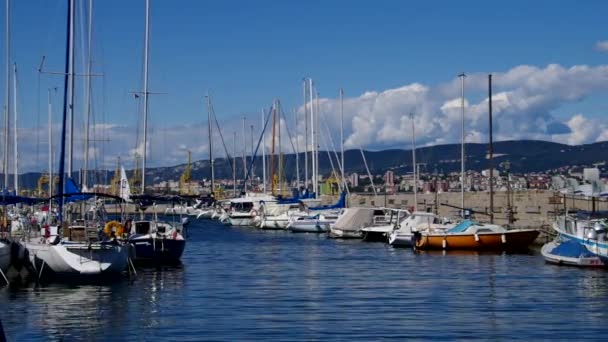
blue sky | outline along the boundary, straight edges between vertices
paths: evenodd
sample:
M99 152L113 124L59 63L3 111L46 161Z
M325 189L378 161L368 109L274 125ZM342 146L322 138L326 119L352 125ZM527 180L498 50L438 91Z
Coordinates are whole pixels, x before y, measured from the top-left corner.
M259 126L259 111L278 97L287 111L301 105L301 79L305 76L313 77L322 98L335 98L340 87L344 87L347 97L357 98L368 91L382 92L418 83L432 89L451 83L458 73L505 73L521 65L528 65L543 69L553 63L567 69L577 65L596 67L607 64L608 53L594 49L595 43L608 39L605 15L608 11L608 1L516 1L502 2L472 1L305 1L175 1L151 0L151 91L167 93L151 98L151 126L167 130L204 123L206 119L203 97L207 90L211 91L218 117L232 132L239 117L246 115ZM137 105L129 91L142 89L144 1L96 0L95 5L94 30L94 70L105 75L94 80L95 121L121 125L133 129L137 122ZM38 76L36 70L42 55L47 55L46 70L63 70L65 30L65 1L43 0L12 1L12 59L19 64L19 105L22 127L33 128L47 124L38 117ZM602 120L608 107L603 86L594 86L578 98L552 103L546 109L551 118L564 123L581 112L587 120ZM63 84L57 76L42 75L41 90ZM176 142L176 146L191 149L204 144L202 137L200 144L189 140ZM391 139L377 145L363 139L359 143L371 148L392 146ZM480 102L486 94L481 90L467 94L471 101ZM159 164L175 162L164 154L152 159ZM195 151L195 157L204 157L205 147ZM3 34L0 61L4 65L4 38ZM123 151L110 148L109 154L125 154L127 150ZM354 121L347 129L354 136L356 132ZM427 143L444 142L433 137ZM123 142L133 149L135 141ZM45 107L41 106L42 118L46 118ZM83 59L82 52L78 52L79 65ZM2 67L0 79L4 81L5 73ZM404 133L403 144L410 139ZM502 90L498 78L497 91ZM46 94L41 92L42 104ZM394 143L403 145L398 138Z

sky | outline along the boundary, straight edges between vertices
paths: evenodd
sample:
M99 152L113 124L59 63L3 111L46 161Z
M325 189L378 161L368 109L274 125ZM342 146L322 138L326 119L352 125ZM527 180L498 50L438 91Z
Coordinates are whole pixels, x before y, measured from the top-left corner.
M262 113L278 98L285 113L284 132L288 129L302 150L304 144L302 78L313 78L320 100L321 148L339 144L339 89L343 87L346 148L411 148L411 123L409 114L413 112L418 146L461 142L460 82L457 75L465 71L465 121L467 142L487 142L487 74L493 74L494 133L497 140L538 139L576 145L608 139L608 27L605 21L608 5L607 1L510 1L506 2L468 1L239 1L151 0L149 81L150 95L148 161L151 167L184 163L189 149L195 160L208 158L206 93L210 95L228 150L250 148L250 124L258 141ZM142 151L142 100L132 94L143 89L143 60L145 0L95 0L93 8L92 75L91 166L99 168L113 168L119 155L127 167L132 167L134 151ZM67 0L13 0L11 11L11 62L18 65L17 89L20 171L48 170L48 134L47 91L52 88L53 154L59 154L59 120L63 103L63 78L50 72L64 71ZM79 76L76 81L74 168L81 167L84 156L85 77ZM88 1L77 1L76 73L85 75L88 56L86 38ZM5 104L5 35L0 40L0 101ZM225 155L217 131L213 133L215 155ZM6 11L4 5L0 7L3 32ZM291 143L283 138L284 150L291 151ZM242 117L246 117L246 134L242 133ZM298 130L295 126L294 110L298 113ZM44 55L43 73L37 72Z

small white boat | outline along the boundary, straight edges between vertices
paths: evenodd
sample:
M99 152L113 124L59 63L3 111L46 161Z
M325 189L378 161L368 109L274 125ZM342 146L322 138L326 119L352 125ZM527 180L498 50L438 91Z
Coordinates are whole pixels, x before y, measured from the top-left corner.
M602 267L606 266L598 256L591 252L582 244L574 240L568 240L564 241L553 241L545 244L541 249L541 253L546 261L546 262L559 265L566 265L584 267Z
M372 224L361 229L363 240L377 242L387 242L390 233L397 229L398 223L409 215L409 211L400 209L388 209L387 207L385 216L374 216Z
M444 223L440 217L432 213L417 211L401 218L393 231L390 232L388 236L388 242L391 246L398 247L413 247L413 236L415 231L434 230L446 230L452 227L454 225L448 225Z
M341 213L334 211L322 213L320 213L310 216L293 216L291 221L286 228L295 233L320 233L329 232L331 224L335 223L339 217Z
M362 228L373 226L377 216L380 217L385 218L385 214L384 209L355 207L356 208L349 208L345 209L336 222L331 225L330 230L330 237L343 239L356 238L362 238L363 236Z

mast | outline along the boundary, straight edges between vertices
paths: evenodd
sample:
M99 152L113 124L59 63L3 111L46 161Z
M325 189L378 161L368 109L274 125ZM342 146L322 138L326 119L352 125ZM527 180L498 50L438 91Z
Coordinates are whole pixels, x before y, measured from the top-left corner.
M344 121L343 102L344 91L341 87L339 93L340 97L340 125L341 131L340 129L341 147L341 175L342 181L344 186L346 186L345 175L344 152Z
M315 199L317 197L316 190L316 174L315 172L316 168L315 147L315 143L314 136L315 138L314 119L314 110L313 87L313 81L309 77L309 92L311 112L310 120L311 140L311 146L312 174L311 178L312 182L312 190L315 195Z
M303 81L303 86L304 104L303 108L304 112L305 133L304 135L305 141L304 155L305 157L304 164L305 162L304 169L305 174L304 177L304 185L305 189L308 189L308 149L309 151L308 144L308 120L307 113L308 115L307 105L308 101L307 100L307 83L306 78Z
M72 57L72 51L69 43L72 38L72 32L70 29L72 26L72 19L74 0L69 0L68 3L67 37L66 52L66 60L64 80L64 101L62 118L61 146L59 164L59 182L58 186L59 196L58 217L59 225L63 224L63 214L62 212L64 201L63 195L64 191L65 155L65 147L68 106L68 94L69 80L70 60Z
M48 92L48 126L49 124L48 133L48 139L49 149L48 147L49 159L48 169L49 177L49 213L52 212L52 208L53 186L53 168L52 157L53 153L52 144L52 109L51 94L51 90L49 87Z
M10 0L6 0L6 31L5 29L6 37L6 74L5 95L4 118L4 141L3 158L4 188L8 188L8 177L9 169L8 170L9 141L10 108Z
M237 144L236 141L237 137L237 133L238 132L234 131L233 146L233 189L234 197L238 196L237 195L236 188L237 188L236 181L236 152L237 152L236 148Z
M319 121L320 123L319 116L320 112L319 99L319 92L316 92L316 102L315 119L314 117L315 125L315 167L316 165L315 172L315 180L316 178L315 193L320 195L319 176L319 171L320 167L319 163L320 137L320 129Z
M488 88L489 96L488 94L489 114L489 159L490 177L489 181L490 195L490 223L494 224L494 203L493 174L493 136L492 113L492 76L490 73L488 76Z
M413 165L414 187L414 211L417 211L417 184L418 178L417 180L416 159L416 154L415 133L415 127L414 114L410 112L410 116L412 124L412 159Z
M69 80L69 84L68 88L69 94L69 103L68 107L69 123L68 121L69 127L68 156L68 166L67 175L70 179L72 177L73 159L74 126L74 104L75 90L74 88L75 84L74 80L75 58L75 4L74 0L69 0L73 2L70 11L70 15L71 19L69 28L70 32L69 49L70 49L69 68L68 74Z
M242 156L244 176L243 179L244 184L243 184L245 193L247 190L247 186L246 182L247 174L246 151L246 137L245 133L246 119L244 115L242 118L242 139L243 143Z
M465 155L464 151L465 139L465 135L464 116L465 112L464 93L464 80L466 76L464 72L457 76L461 78L461 214L464 219L464 205L465 171Z
M279 101L277 98L276 103L277 104L275 113L278 120L278 178L277 183L279 187L280 191L281 196L283 192L282 179L283 181L283 158L281 140L281 120L282 114Z
M91 86L92 53L92 35L93 13L93 0L89 0L88 29L88 45L87 50L88 56L86 76L86 85L85 108L86 113L85 122L85 140L84 159L83 182L82 181L83 188L88 188L88 175L89 153L90 123L91 105L91 95L92 91Z
M146 170L147 148L147 131L148 109L148 100L149 94L148 87L149 75L148 77L149 65L149 14L150 16L149 0L146 0L145 5L145 9L146 13L145 18L145 34L144 69L144 102L143 143L142 169L141 178L141 193L144 194L145 192L145 176Z
M275 138L276 116L276 100L273 105L272 114L272 142L271 146L270 167L270 175L271 189L271 193L274 197L275 184L274 179L275 162L274 164L275 146Z
M263 129L262 136L263 136L262 141L263 139L262 149L263 177L263 192L266 193L266 146L265 133L265 129ZM265 128L266 124L265 119L266 121L264 110L262 110L262 127Z
M214 193L215 187L214 163L213 155L212 148L213 150L212 133L211 121L212 117L211 100L209 93L206 97L207 98L208 120L208 127L209 149L210 170L211 180L211 193Z
M14 90L13 94L14 98L13 100L14 128L14 140L13 138L14 148L14 185L15 195L19 196L19 188L18 175L19 177L18 162L19 158L18 153L18 124L17 117L18 119L17 104L17 65L18 64L14 63L14 75L13 82Z
M297 183L296 181L298 193L299 195L300 184L300 180L299 159L299 153L298 132L298 124L297 115L297 111L294 107L293 114L294 114L295 134L295 148L296 170L296 177Z
M251 147L251 157L253 161L254 149L254 124L250 125ZM254 165L252 162L251 167L251 180L250 180L252 190L254 187Z

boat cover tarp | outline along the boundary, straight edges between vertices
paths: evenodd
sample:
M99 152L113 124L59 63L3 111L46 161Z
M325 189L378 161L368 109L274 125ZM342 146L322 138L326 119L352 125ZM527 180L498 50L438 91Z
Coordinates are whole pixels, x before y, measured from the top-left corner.
M576 258L585 257L593 257L596 255L589 251L585 246L574 240L568 240L560 243L549 253L559 256Z
M358 231L365 227L368 227L372 225L374 216L375 208L348 208L338 219L333 226L334 228L346 231Z
M24 203L28 205L30 205L41 202L45 201L45 199L41 198L33 198L21 196L9 195L2 195L0 198L0 204L4 205L8 205L20 203Z
M460 233L465 231L471 226L475 224L473 221L469 220L464 220L457 225L447 231L447 233Z

